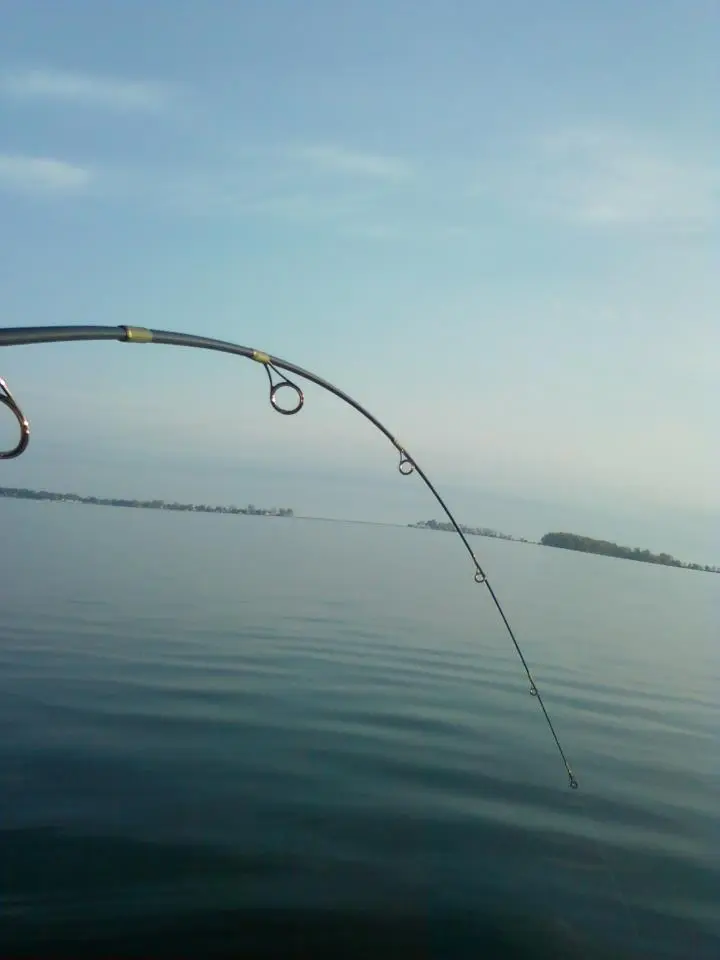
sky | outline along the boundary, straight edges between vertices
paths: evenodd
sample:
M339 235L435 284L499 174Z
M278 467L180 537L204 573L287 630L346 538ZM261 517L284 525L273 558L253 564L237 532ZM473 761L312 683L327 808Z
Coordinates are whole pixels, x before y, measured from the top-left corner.
M461 520L532 537L559 528L672 552L694 561L720 562L720 243L720 7L715 0L608 0L602 4L571 0L445 0L194 2L190 0L5 0L0 9L0 289L4 325L131 324L232 339L307 367L350 393L388 425L456 507ZM26 456L2 466L3 485L69 489L88 494L246 503L284 502L301 512L407 522L440 514L415 481L397 477L394 450L350 409L311 387L298 417L280 417L269 409L264 373L249 361L174 348L112 344L11 347L0 355L0 368L31 421L34 439Z

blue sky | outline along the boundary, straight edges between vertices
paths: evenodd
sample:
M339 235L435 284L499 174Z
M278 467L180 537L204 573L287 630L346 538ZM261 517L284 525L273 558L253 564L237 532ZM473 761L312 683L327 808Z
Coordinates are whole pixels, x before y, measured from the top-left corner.
M6 2L0 13L0 280L5 324L131 323L229 338L292 360L336 382L381 416L456 503L463 519L537 535L551 525L583 532L718 559L720 326L717 321L720 196L720 11L715 0L608 2L285 2ZM249 362L164 348L113 345L26 347L3 352L1 370L33 421L34 439L27 457L2 467L4 482L103 493L262 502L267 491L302 509L403 521L433 514L433 507L393 476L393 452L355 415L312 390L300 418L280 418L267 408L263 372Z

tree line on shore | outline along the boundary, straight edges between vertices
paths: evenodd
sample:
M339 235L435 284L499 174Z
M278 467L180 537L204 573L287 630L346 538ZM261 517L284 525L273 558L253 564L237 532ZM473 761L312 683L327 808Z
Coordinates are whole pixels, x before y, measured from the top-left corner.
M619 558L706 572L720 573L720 567L683 562L666 553L653 554L647 549L625 547L612 542L569 533L551 532L544 535L538 542L541 545L597 554ZM519 538L484 527L471 527L459 523L460 530L466 535L487 537L526 543L535 543L524 538ZM408 525L412 528L451 532L455 529L451 523L434 520L427 520Z
M0 487L0 497L40 501L68 502L93 505L177 511L259 516L294 517L293 509L285 507L259 508L251 504L245 507L169 502L161 500L145 500L81 496L73 493L62 493L24 488ZM716 566L683 562L666 553L653 554L647 549L625 547L612 542L564 532L549 532L538 541L541 545L699 571L720 573L720 567ZM458 524L464 535L480 536L524 543L536 542L506 534L484 527L474 527ZM455 528L450 522L427 520L407 525L413 528L449 532L454 532Z
M229 514L291 517L295 514L292 509L286 507L258 508L251 504L246 507L228 506L218 506L203 504L168 502L161 500L147 500L89 497L71 493L62 493L24 488L0 487L0 497L41 501L69 502L93 505L135 508Z
M552 532L544 535L540 541L542 545L644 562L709 572L720 573L720 567L693 563L685 563L666 553L653 554L648 549L625 547L612 542L564 532Z
M480 536L527 543L529 541L524 538L518 538L489 528L481 527L472 527L462 524L458 524L461 531L467 535ZM455 528L450 522L446 522L434 520L427 520L407 525L412 528L433 530L449 532L454 532Z

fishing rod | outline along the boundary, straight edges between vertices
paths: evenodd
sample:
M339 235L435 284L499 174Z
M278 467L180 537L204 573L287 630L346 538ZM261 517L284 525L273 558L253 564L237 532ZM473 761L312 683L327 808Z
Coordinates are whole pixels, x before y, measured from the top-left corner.
M572 789L578 789L578 784L517 638L498 598L464 533L443 498L422 468L382 422L351 396L325 379L297 365L261 351L217 339L175 332L128 326L57 326L0 328L0 347L33 344L87 341L116 341L127 343L172 345L216 351L250 359L262 365L268 377L270 404L279 414L290 416L300 413L305 401L303 389L285 374L301 378L323 389L343 401L358 412L386 437L399 456L398 469L404 477L415 473L420 477L449 520L474 565L474 581L486 587L504 625L529 681L531 694L537 699L562 761ZM14 416L20 429L20 437L15 447L0 452L0 459L10 459L20 456L27 448L30 437L29 423L5 381L0 377L0 401Z

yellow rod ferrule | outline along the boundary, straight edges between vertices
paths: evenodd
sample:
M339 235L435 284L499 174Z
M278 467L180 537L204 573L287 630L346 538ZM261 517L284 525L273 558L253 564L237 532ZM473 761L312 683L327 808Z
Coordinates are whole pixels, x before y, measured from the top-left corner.
M152 333L149 329L138 327L125 326L126 339L127 342L132 342L143 343L152 342L153 337Z

